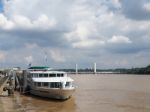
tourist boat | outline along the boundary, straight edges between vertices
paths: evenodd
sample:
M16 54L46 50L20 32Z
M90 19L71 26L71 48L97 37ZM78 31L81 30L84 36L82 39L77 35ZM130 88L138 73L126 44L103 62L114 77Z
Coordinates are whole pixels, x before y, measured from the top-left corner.
M73 83L74 80L72 78L68 77L66 72L59 71L55 71L51 69L48 67L39 67L36 66L28 68L27 75L27 86L31 94L40 96L45 97L59 99L66 99L70 98L72 94L75 90L75 86L74 88Z

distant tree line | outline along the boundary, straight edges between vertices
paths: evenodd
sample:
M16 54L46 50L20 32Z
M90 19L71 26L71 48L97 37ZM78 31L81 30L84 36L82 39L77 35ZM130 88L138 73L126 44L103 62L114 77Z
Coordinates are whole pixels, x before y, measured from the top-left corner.
M127 69L123 68L113 69L97 69L97 72L111 72L123 74L150 74L150 64L149 66L141 68L135 68ZM94 70L89 68L84 68L86 69L78 69L78 72L94 72ZM71 72L75 72L75 69L56 69L59 71Z
M121 72L120 73L133 74L150 74L150 64L149 66L141 68L137 68L125 69L119 69L121 70L117 69Z
M127 69L123 68L115 69L112 71L117 72L123 74L150 74L150 64L149 66L140 68L135 68Z

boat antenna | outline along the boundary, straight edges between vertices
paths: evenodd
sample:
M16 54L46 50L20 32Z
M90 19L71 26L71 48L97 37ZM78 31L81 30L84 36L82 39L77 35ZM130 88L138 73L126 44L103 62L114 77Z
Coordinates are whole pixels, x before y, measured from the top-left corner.
M48 52L44 51L45 57L45 63L47 67L47 53Z
M28 67L29 69L32 65L31 61L28 65Z

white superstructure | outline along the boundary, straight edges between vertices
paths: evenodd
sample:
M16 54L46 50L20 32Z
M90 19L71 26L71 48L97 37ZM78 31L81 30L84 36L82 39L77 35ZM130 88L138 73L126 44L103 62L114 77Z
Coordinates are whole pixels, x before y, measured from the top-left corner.
M36 95L46 97L60 99L67 99L71 96L75 89L74 85L73 87L73 82L74 80L72 78L68 77L66 72L54 71L50 69L47 67L31 67L28 69L27 76L27 86L30 91L30 93Z

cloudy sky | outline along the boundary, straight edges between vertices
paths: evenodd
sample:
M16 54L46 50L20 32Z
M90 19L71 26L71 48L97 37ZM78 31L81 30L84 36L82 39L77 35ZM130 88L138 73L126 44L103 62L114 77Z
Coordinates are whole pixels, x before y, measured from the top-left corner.
M92 67L94 62L96 62L98 68L120 68L125 67L125 68L146 66L150 64L150 0L0 0L0 67L12 67L17 66L26 67L30 62L33 65L48 65L54 68L74 68L77 62L79 68L87 68Z

